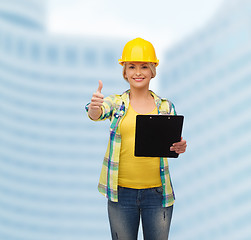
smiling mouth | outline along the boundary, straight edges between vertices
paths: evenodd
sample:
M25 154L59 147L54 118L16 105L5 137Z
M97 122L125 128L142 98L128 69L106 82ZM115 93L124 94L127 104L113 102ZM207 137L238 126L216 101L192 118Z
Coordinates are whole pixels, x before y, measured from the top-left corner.
M144 78L134 78L135 81L139 82L144 80Z

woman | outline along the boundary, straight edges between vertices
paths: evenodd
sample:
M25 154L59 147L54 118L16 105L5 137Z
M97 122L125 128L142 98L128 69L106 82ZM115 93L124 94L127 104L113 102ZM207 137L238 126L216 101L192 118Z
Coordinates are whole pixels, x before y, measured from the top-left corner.
M169 230L172 214L174 199L175 199L168 168L168 162L166 158L152 157L134 157L135 131L136 115L141 114L176 114L174 106L170 101L159 97L149 89L150 80L156 76L156 67L159 61L156 57L154 48L150 42L140 38L137 38L128 42L123 49L122 58L118 61L123 67L123 77L130 85L130 89L121 95L114 95L104 98L101 92L103 86L100 80L98 90L93 94L91 101L86 107L89 117L93 120L103 120L108 119L111 121L110 130L110 137L102 168L98 189L102 194L108 198L108 212L110 225L111 229L112 239L132 240L137 239L140 217L142 221L144 240L164 240L168 239ZM180 154L185 152L186 148L186 141L182 139L179 143L174 143L170 150Z

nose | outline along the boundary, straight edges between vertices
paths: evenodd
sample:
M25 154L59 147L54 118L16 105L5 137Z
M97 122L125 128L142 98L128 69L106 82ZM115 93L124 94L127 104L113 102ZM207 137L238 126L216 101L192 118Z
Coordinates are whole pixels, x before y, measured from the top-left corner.
M141 75L141 71L140 67L137 67L136 70L136 74L137 76Z

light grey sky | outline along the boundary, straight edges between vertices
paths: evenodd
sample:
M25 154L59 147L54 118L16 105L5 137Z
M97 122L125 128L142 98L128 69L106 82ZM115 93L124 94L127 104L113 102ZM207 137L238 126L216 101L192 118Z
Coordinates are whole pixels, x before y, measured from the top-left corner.
M48 23L48 31L56 33L65 33L75 35L84 35L114 37L121 37L129 40L137 37L141 37L153 43L157 52L174 44L190 34L204 26L212 18L225 0L158 0L154 1L150 0L126 0L126 1L112 0L49 0Z

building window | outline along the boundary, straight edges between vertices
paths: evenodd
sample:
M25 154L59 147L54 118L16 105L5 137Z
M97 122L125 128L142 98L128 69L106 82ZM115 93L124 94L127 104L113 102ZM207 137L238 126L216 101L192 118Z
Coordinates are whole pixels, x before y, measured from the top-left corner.
M26 48L26 44L24 39L18 39L16 45L16 54L19 58L23 58L25 56Z
M97 64L97 57L96 53L94 49L87 49L84 53L84 64L88 66L93 66Z
M12 49L13 45L13 40L9 34L6 34L4 37L4 41L3 43L4 49L6 53L10 53Z
M65 54L65 56L67 64L71 65L75 65L77 62L77 54L76 49L72 48L67 48Z
M115 65L116 62L117 64L117 58L116 58L114 53L111 51L107 51L103 53L105 54L103 55L104 57L103 62L104 60L104 65L108 67L114 67Z
M34 43L31 44L30 51L32 52L30 52L32 60L37 61L40 59L41 55L41 49L39 45L39 44L34 42Z
M0 33L0 49L2 49L3 41L3 36L1 31Z
M47 49L47 59L49 62L53 62L54 63L58 61L58 48L55 46L49 46Z

